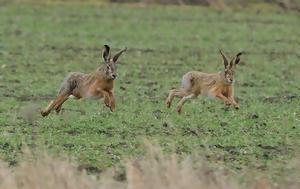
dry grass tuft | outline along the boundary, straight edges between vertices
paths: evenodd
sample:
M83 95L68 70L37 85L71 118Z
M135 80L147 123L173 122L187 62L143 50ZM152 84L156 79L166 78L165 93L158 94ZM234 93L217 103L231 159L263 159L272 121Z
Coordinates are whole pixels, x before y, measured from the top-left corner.
M108 170L101 174L100 180L92 175L88 175L83 171L79 171L73 163L68 159L54 158L44 155L37 159L28 160L15 167L8 167L2 161L0 164L0 188L3 189L91 189L165 189L183 189L187 188L192 189L240 189L244 188L263 189L271 189L276 188L293 189L299 188L300 182L289 183L281 187L273 185L271 181L265 180L253 181L251 186L239 183L237 179L231 179L234 178L217 171L213 171L203 164L197 165L189 158L179 161L176 155L163 155L159 148L153 146L148 143L149 152L147 156L141 159L133 159L126 161L125 165L126 171L126 181L119 181L115 179L114 169Z
M66 160L58 159L47 156L43 156L43 158L22 163L16 167L12 168L5 166L3 162L1 163L0 180L0 188L3 189L75 189L96 188L96 182L89 177L87 177L85 173L77 171L75 167L71 165L70 161Z
M142 160L128 161L126 166L127 168L128 188L135 189L143 188L146 189L156 188L173 189L181 189L185 188L194 189L202 189L229 188L233 189L238 188L238 184L234 182L227 182L228 178L223 175L216 172L211 171L205 164L199 164L195 165L191 158L187 158L179 162L177 156L173 154L169 156L164 156L160 149L151 145L152 144L147 144L149 150L146 158Z

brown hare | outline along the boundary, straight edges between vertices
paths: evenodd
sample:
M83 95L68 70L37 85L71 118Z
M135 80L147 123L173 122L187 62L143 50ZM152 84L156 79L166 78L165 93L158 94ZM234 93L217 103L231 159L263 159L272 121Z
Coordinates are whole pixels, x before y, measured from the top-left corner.
M87 74L82 73L78 72L73 72L69 74L64 80L58 93L57 97L49 103L49 104L45 109L41 111L41 116L47 116L54 108L58 114L61 109L63 103L71 96L73 96L77 99L83 98L104 98L104 102L106 106L110 108L111 112L115 110L115 99L113 89L114 85L114 81L117 76L116 70L117 72L116 65L117 61L120 55L128 49L126 48L120 51L112 58L110 54L110 48L108 45L104 45L103 55L104 63L102 66L97 68L94 72Z
M167 98L166 103L167 107L170 107L173 99L176 96L181 98L177 106L177 112L181 113L183 105L188 99L196 97L199 95L207 96L215 98L216 97L224 101L225 105L233 105L237 109L239 109L239 104L235 101L234 96L234 91L233 87L235 66L240 62L240 57L243 53L242 51L235 56L229 62L228 58L224 55L222 51L220 50L221 55L223 59L225 68L224 70L217 73L206 73L195 71L191 71L187 73L183 76L181 84L181 88L171 90Z

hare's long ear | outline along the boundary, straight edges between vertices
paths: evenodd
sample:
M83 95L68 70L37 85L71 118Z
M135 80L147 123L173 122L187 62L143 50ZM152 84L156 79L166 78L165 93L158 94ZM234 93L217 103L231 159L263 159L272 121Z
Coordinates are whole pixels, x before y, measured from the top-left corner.
M219 50L220 53L223 59L224 64L225 68L225 70L228 66L228 60L226 56L225 56L221 50Z
M105 63L109 62L110 56L110 47L108 45L104 45L104 47L102 55Z
M235 56L233 57L230 63L230 67L234 67L235 65L239 64L240 60L240 56L245 52L240 52Z
M127 50L127 48L126 48L122 50L117 53L113 58L113 62L117 62L118 59L121 54Z
M235 62L233 63L238 64L239 64L240 60L240 56L245 52L239 52L236 56Z

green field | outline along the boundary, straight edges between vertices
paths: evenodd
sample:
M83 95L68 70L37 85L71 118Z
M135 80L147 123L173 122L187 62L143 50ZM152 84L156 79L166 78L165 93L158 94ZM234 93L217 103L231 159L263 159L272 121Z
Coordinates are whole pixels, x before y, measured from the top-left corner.
M0 7L0 153L2 158L13 165L21 161L23 156L22 149L27 146L31 149L43 149L55 154L68 154L91 172L96 172L118 164L124 158L143 155L145 151L143 143L145 138L158 144L167 152L174 151L182 157L190 155L207 159L212 167L222 167L238 174L246 169L277 180L292 168L287 164L298 156L300 141L300 41L299 13L289 12L275 9L218 11L210 8L183 6L148 6L108 4L73 4L53 3L49 4L11 3ZM129 49L120 59L115 89L117 104L116 112L112 113L103 105L102 101L88 100L70 100L65 103L63 114L57 115L53 112L46 118L40 117L39 110L47 105L55 96L64 77L71 71L91 72L102 64L101 51L104 44L109 44L114 52L124 47ZM216 72L223 69L222 61L217 49L222 49L231 56L243 49L246 53L236 71L235 94L241 106L240 110L225 108L223 102L200 97L185 104L182 116L176 113L175 101L171 109L167 109L164 102L169 90L179 85L182 75L190 70L198 70L208 72Z

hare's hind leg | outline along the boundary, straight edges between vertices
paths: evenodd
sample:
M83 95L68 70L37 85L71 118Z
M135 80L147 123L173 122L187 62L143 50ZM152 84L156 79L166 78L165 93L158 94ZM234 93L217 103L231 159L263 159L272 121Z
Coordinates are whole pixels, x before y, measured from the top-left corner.
M53 99L45 109L41 111L41 115L44 117L48 115L53 109L54 108L58 109L62 104L63 103L68 99L69 95L69 93L63 92L61 92L55 99L54 101Z
M57 114L58 113L60 112L62 108L62 104L67 100L68 100L69 96L69 95L64 98L62 99L64 100L59 103L56 103L58 104L54 107Z
M41 111L41 115L44 117L48 115L50 112L47 111L50 109L53 105L54 107L55 100L52 100L45 109Z
M173 100L175 96L179 97L183 97L187 95L187 93L185 89L181 88L180 89L176 89L170 90L170 92L167 98L166 103L167 107L170 108Z
M62 105L58 106L55 108L55 110L57 114L60 113L61 109L62 109Z
M188 99L196 97L197 96L193 93L191 93L185 96L178 102L177 107L177 112L180 114L182 112L182 108L185 103Z
M74 89L78 87L78 81L80 78L81 74L77 73L70 73L64 80L58 93L57 97L52 101L50 103L45 109L41 111L42 116L47 116L55 107L56 112L59 112L61 109L62 104L66 101L71 94L73 94Z

